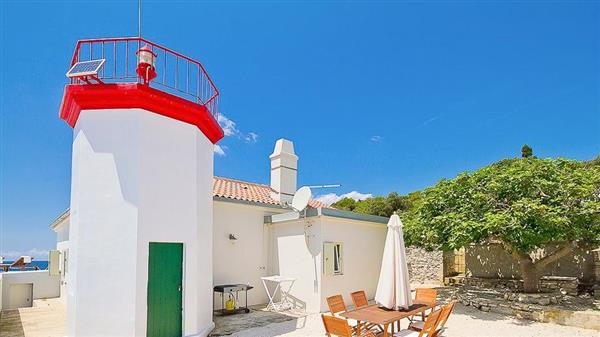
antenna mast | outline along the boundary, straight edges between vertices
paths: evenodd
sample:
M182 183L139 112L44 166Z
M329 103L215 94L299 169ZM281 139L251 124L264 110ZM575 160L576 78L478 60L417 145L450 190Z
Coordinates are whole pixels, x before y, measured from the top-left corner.
M142 3L141 5L142 0L138 0L138 37L141 37L141 13Z
M312 188L335 188L343 186L340 184L327 184L325 185L310 185L307 187Z

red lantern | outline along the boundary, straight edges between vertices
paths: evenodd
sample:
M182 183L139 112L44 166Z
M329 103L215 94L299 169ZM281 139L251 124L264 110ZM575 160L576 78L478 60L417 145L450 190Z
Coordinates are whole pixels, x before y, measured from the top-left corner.
M138 59L138 64L136 72L142 79L144 84L148 85L150 81L156 77L155 63L157 55L152 50L148 45L145 45L136 52Z

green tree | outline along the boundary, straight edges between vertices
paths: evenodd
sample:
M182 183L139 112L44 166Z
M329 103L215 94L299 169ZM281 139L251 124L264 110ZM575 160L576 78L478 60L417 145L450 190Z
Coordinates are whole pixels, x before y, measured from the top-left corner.
M390 212L389 210L389 206L385 197L381 196L378 196L370 198L358 202L354 211L359 213L375 215L382 216L389 216Z
M355 208L357 203L354 199L346 197L331 205L333 207L340 210L344 210L353 211Z
M392 192L387 195L386 201L388 206L389 216L395 211L400 212L404 211L410 208L410 202L409 197L404 195L400 195L396 192Z
M411 206L411 196L400 195L395 192L390 192L387 197L381 196L372 197L361 201L357 201L353 210L359 213L389 217L395 212L402 212L408 210ZM341 208L335 203L333 207L341 209L348 209L346 208ZM345 207L345 205L340 205L341 207Z
M592 160L588 161L585 163L587 167L589 167L600 166L600 155L597 156L597 157Z
M416 208L406 213L404 220L409 243L447 250L457 249L472 243L500 242L507 251L520 261L525 291L534 292L539 290L539 280L545 267L571 252L578 245L583 243L596 244L600 242L600 166L564 159L545 159L529 158L504 160L472 173L464 173L451 180L443 180L423 192ZM550 243L560 243L560 249L543 257L534 258L534 253Z
M524 144L521 149L521 154L522 158L529 158L533 157L533 151L531 147L529 145L525 144Z

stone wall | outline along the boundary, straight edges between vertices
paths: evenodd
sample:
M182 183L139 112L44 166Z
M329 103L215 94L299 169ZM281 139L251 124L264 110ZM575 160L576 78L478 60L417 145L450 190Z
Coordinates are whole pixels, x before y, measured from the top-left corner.
M543 276L540 281L540 290L543 292L558 292L574 296L578 295L579 289L579 282L578 278L574 277ZM484 278L468 277L463 280L464 284L468 286L474 286L482 288L501 289L506 289L519 292L523 291L523 280L505 279L492 279Z
M600 304L596 305L589 295L574 296L562 294L558 292L529 294L515 293L509 290L500 288L489 289L464 285L450 287L438 288L438 293L443 301L455 300L466 306L471 306L482 311L497 313L523 319L545 322L549 322L588 329L600 330Z
M407 247L406 249L407 261L411 284L443 284L443 272L444 268L443 253L440 251L428 251L424 249L415 247Z
M465 256L466 272L466 277L496 278L505 279L521 279L520 263L505 251L500 244L490 244L488 245L473 245L466 248ZM578 277L583 283L593 283L595 278L594 273L594 263L591 248L579 248L572 254L568 255L549 265L544 271L544 275L554 276ZM557 249L557 245L548 245L545 250L552 251Z

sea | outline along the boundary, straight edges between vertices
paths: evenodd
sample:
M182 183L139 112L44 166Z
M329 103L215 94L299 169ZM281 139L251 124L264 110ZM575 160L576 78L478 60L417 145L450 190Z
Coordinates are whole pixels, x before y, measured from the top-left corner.
M44 270L48 269L48 261L45 261L33 260L28 266L27 270L32 270L34 266L37 266L40 270ZM10 264L14 262L15 261L10 261L6 260L2 263L5 264ZM2 269L0 269L0 272L2 272ZM15 269L13 270L18 270L19 269ZM13 269L11 269L12 272Z

